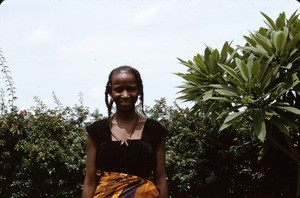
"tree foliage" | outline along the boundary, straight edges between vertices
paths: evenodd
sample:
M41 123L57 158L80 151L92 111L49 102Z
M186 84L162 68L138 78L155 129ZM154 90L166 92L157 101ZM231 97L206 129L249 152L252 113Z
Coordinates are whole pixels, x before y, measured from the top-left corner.
M185 80L185 84L180 86L182 95L180 99L194 102L193 111L199 114L210 118L213 124L217 122L221 122L220 131L224 130L232 126L236 128L241 128L246 123L250 123L251 133L266 145L270 142L283 152L300 167L299 147L300 83L300 24L299 15L295 11L288 20L284 12L282 12L275 21L263 13L267 27L262 27L257 31L253 32L248 36L244 36L246 43L244 46L239 46L235 49L231 47L229 43L225 42L221 51L207 47L203 55L197 54L192 60L186 61L179 59L180 63L188 68L187 73L179 73L177 74ZM300 196L300 170L298 167L298 189L297 196ZM266 153L268 146L264 146L260 156Z

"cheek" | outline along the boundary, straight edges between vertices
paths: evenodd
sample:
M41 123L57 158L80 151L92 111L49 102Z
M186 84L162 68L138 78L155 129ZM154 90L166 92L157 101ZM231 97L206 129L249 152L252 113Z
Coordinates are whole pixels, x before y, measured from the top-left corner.
M137 98L141 95L138 91L135 95Z

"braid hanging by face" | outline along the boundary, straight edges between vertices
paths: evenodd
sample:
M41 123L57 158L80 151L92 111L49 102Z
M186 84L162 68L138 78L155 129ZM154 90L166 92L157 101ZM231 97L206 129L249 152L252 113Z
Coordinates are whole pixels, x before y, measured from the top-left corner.
M142 111L145 115L143 108L144 110L144 98L143 85L140 73L139 72L139 71L134 68L130 66L124 65L126 66L121 66L114 69L110 72L106 86L105 93L105 101L107 108L108 112L108 116L110 119L111 115L111 112L113 104L113 101L111 100L109 101L108 97L111 92L112 86L112 78L113 74L118 73L122 71L126 71L132 73L136 78L137 83L140 97L139 96Z

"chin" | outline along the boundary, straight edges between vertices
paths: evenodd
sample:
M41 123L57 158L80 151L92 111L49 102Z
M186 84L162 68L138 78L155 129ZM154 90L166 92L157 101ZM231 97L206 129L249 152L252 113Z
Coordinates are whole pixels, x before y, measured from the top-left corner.
M135 106L133 105L123 105L125 106L120 105L118 109L122 111L130 111L135 109Z

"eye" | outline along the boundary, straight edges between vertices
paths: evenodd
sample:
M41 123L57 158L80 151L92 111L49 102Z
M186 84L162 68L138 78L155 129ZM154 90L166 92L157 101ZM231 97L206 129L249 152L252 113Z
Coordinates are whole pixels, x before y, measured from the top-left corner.
M135 86L132 86L128 87L128 89L129 92L133 92L137 91L137 87Z
M114 91L118 93L124 92L122 91L125 90L121 87L117 87L113 88Z

